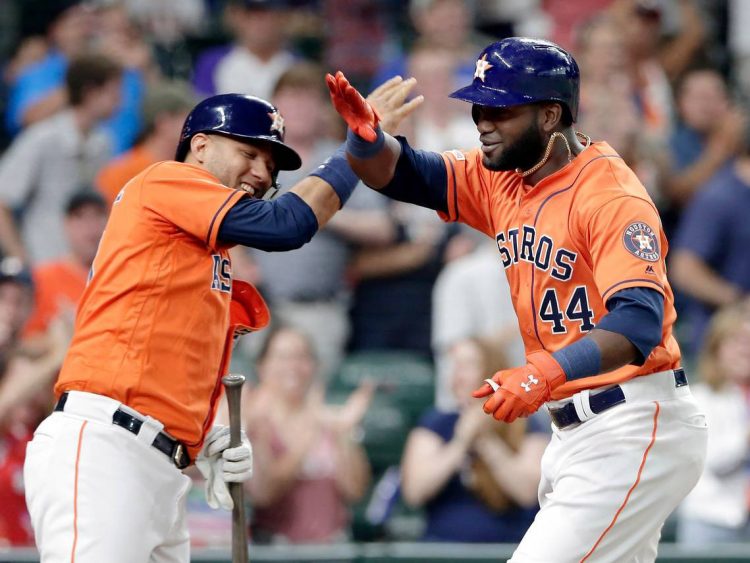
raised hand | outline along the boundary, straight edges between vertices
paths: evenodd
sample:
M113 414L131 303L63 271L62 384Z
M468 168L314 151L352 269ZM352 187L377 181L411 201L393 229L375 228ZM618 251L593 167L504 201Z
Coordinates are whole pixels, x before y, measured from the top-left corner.
M404 79L397 75L380 85L367 96L366 100L376 111L380 118L380 126L386 133L395 134L401 122L425 101L422 95L417 96L407 102L404 102L417 83L415 78Z
M379 122L379 116L375 110L349 82L341 71L338 71L335 76L327 73L326 80L330 93L331 99L336 110L344 119L351 130L365 140L373 143L377 137L376 128Z

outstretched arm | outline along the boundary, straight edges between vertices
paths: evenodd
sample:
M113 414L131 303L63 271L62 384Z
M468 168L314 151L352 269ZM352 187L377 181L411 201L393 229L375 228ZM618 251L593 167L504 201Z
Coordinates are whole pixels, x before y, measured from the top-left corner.
M334 107L347 123L349 129L347 143L347 155L353 171L369 186L378 190L388 185L393 178L401 150L399 142L381 128L381 114L376 108L384 106L402 108L395 113L398 122L422 103L423 97L419 96L404 105L404 100L416 83L415 79L411 78L405 81L399 77L393 78L374 91L366 100L349 82L340 70L335 76L328 74L326 79ZM384 119L382 125L387 126Z
M358 183L357 173L351 170L343 146L308 176L304 178L286 193L272 201L242 198L227 213L220 227L219 240L226 244L239 244L267 251L283 251L298 248L310 240L317 230L323 227L344 204ZM421 103L421 97L404 104L404 100L415 83L397 78L385 83L371 94L370 99L380 109L383 127L393 130ZM362 102L374 116L375 111L362 97ZM391 138L398 146L398 141Z

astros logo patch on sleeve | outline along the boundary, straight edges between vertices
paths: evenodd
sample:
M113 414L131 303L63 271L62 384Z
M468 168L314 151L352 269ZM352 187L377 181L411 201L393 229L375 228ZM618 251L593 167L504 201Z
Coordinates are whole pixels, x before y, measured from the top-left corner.
M659 260L659 244L655 233L651 227L645 223L641 222L633 222L625 230L623 236L623 242L626 249L632 254L641 259L651 262L655 262Z

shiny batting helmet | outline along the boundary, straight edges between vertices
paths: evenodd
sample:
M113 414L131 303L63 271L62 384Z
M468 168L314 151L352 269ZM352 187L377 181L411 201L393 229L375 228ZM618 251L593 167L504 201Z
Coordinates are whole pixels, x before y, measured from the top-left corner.
M284 143L284 121L277 108L263 99L248 95L231 93L212 96L198 103L189 114L184 123L176 153L175 160L184 161L190 149L190 141L196 133L210 133L223 135L241 141L258 142L268 144L272 150L276 170L294 170L301 167L301 159L297 152Z
M476 62L476 68L472 84L454 92L449 96L478 105L493 107L506 107L532 103L553 101L558 102L569 112L572 123L576 121L578 112L580 75L578 65L571 55L559 46L549 41L519 37L511 37L491 44L483 50Z

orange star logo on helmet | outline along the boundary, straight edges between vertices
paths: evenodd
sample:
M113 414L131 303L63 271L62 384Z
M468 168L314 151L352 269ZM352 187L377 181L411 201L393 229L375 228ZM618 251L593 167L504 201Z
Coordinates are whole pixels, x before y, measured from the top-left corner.
M268 114L272 121L270 128L271 131L278 131L282 137L284 134L284 119L280 113L277 110L276 112L272 112Z
M474 78L479 78L483 83L485 79L485 72L494 67L486 59L486 52L481 58L477 60L475 69Z

